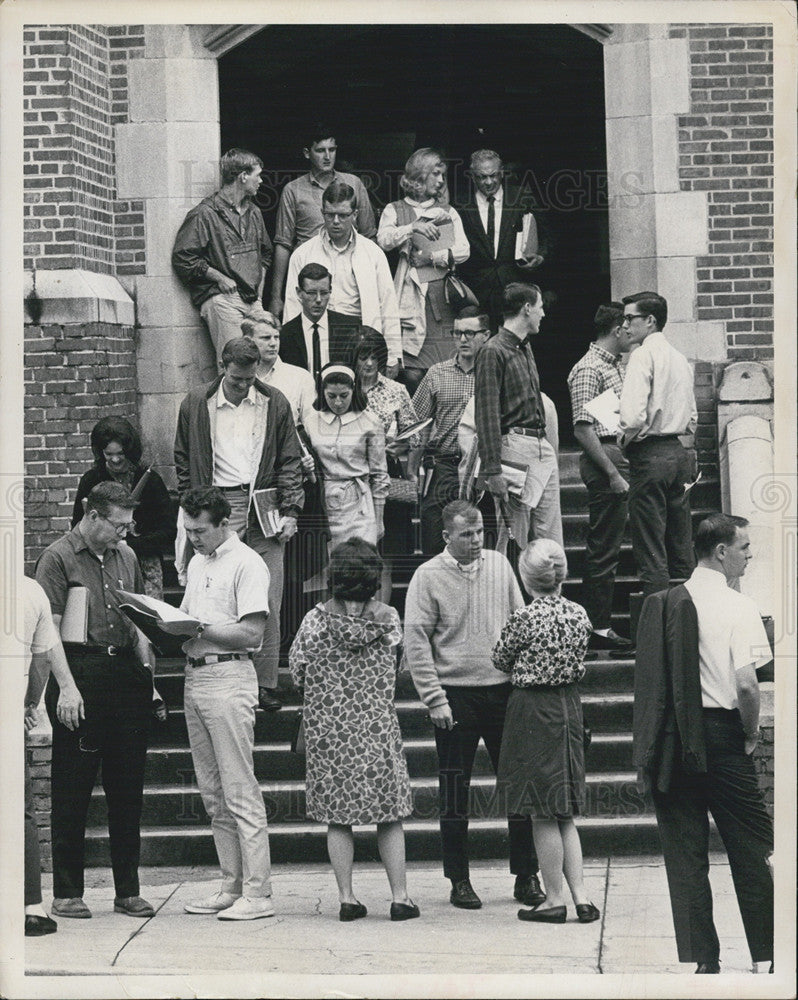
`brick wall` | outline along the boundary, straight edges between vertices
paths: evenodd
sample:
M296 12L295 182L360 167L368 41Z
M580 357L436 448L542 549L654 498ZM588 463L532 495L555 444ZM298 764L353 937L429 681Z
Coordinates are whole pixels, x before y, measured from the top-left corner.
M25 268L55 269L78 268L104 273L130 274L144 272L144 203L117 200L115 194L114 125L128 118L127 68L129 59L144 55L143 26L52 25L27 27L24 33L24 170Z
M754 760L760 787L763 791L766 806L772 818L774 813L774 755L775 751L774 744L774 724L772 718L763 722L761 729L761 739L755 751Z
M24 419L26 470L25 525L25 570L29 573L42 550L68 530L78 479L94 462L89 442L90 432L97 420L112 413L130 415L136 414L136 377L134 332L132 328L96 323L79 326L26 326L24 350L25 382Z
M697 319L725 321L729 360L765 360L773 357L773 39L770 25L672 25L670 37L687 37L691 63L691 113L679 118L679 172L681 189L709 192L709 253L697 260Z
M32 782L39 840L40 858L43 871L52 871L51 831L50 824L51 798L51 785L50 776L52 749L52 737L48 734L33 734L27 737L26 753Z

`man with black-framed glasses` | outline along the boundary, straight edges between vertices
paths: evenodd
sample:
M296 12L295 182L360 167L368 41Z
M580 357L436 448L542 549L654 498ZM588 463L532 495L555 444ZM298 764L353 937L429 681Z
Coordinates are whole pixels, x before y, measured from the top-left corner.
M696 479L696 459L694 450L685 448L679 437L694 434L697 420L693 371L687 359L668 343L663 332L668 313L666 300L655 292L645 291L624 298L623 330L627 333L629 346L640 345L630 355L620 400L620 444L629 462L629 518L633 549L639 572L644 596L666 589L672 579L684 579L690 575L695 565L692 547L692 529L688 486Z
M413 398L414 407L419 420L433 418L433 424L421 432L432 458L433 467L426 485L420 511L422 548L425 555L434 555L444 550L442 511L448 502L457 499L459 492L458 468L461 457L458 445L457 429L466 405L474 394L474 372L475 354L490 336L489 317L478 307L466 306L454 321L452 336L455 352L453 358L432 365L419 385Z
M114 911L135 917L152 917L154 908L139 895L140 823L146 753L153 694L153 655L149 642L120 609L120 589L144 594L144 583L134 550L120 543L134 523L132 516L136 503L127 489L117 482L99 482L86 497L83 518L68 534L47 547L36 565L36 578L48 597L55 625L59 627L70 589L81 587L88 591L88 618L86 642L63 641L69 667L85 707L85 722L73 730L58 715L59 685L51 675L44 698L53 729L51 780L54 914L67 918L87 919L93 915L83 900L85 827L93 787L100 763L107 806L109 835L115 893Z

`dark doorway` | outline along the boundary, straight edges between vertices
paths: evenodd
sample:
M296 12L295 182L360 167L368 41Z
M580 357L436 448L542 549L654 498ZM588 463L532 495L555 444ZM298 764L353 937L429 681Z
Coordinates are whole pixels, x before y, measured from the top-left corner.
M591 339L591 316L610 291L608 240L603 56L602 45L571 27L560 25L520 25L274 26L265 28L219 60L222 149L240 145L259 153L265 164L261 206L271 232L282 185L306 169L301 153L307 124L323 120L334 128L339 148L337 167L363 175L377 212L399 194L398 181L405 160L415 148L431 144L447 156L451 200L456 206L470 197L466 169L471 151L478 148L495 148L506 162L508 196L521 196L532 205L551 242L550 256L533 279L554 299L534 345L543 390L557 403L562 438L572 436L566 376Z

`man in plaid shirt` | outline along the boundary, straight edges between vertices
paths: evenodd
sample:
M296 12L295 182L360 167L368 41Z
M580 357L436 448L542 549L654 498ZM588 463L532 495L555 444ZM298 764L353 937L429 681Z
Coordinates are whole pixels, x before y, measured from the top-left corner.
M580 472L589 496L589 518L582 591L582 602L592 623L591 648L610 650L617 655L631 655L634 645L610 628L614 583L627 516L628 480L628 463L619 447L613 429L600 424L586 409L585 405L607 390L612 390L620 400L623 383L620 355L629 349L628 337L623 327L623 304L613 302L608 305L600 305L594 317L596 336L585 355L575 364L568 377L575 436L581 447Z
M478 307L466 306L455 319L452 334L457 351L451 359L432 365L419 385L413 398L413 404L419 421L433 417L433 469L421 506L422 549L425 555L436 555L444 549L442 511L446 504L458 497L459 489L458 467L461 458L457 437L458 425L466 405L474 393L474 371L475 355L490 335L488 316ZM421 431L425 441L430 437L430 428Z

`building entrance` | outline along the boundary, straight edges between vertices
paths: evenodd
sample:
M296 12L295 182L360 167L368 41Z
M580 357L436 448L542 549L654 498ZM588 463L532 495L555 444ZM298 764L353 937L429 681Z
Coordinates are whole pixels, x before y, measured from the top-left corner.
M472 194L466 171L471 151L480 148L495 148L505 160L508 196L522 196L533 208L550 245L548 259L533 277L550 299L546 317L534 345L543 389L557 404L562 438L572 435L566 376L591 339L591 318L598 304L610 298L603 61L602 44L566 25L339 25L267 26L219 59L221 147L243 146L259 153L265 164L261 204L271 233L280 191L286 181L308 169L301 153L309 123L328 122L338 141L338 168L361 174L369 187L376 213L400 195L397 181L412 150L427 145L439 148L447 159L451 201L458 207Z

